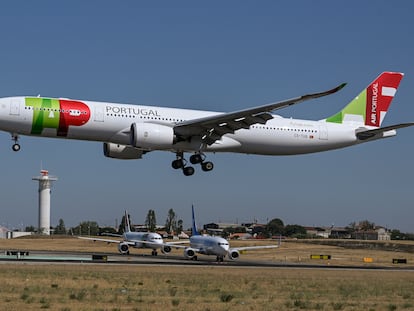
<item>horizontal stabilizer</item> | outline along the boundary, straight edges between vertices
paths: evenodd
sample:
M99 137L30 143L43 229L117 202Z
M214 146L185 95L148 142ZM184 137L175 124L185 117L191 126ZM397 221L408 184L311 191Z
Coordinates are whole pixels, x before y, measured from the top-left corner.
M363 140L369 139L389 131L395 130L401 128L409 127L414 125L414 121L410 123L406 123L394 125L389 126L370 130L366 130L362 129L361 130L357 130L356 135L358 139Z

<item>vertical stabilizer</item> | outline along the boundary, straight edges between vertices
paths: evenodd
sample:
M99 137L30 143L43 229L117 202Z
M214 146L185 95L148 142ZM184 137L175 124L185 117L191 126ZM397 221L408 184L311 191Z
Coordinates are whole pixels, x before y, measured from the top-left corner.
M131 232L130 228L130 224L128 212L126 211L125 210L125 215L124 219L125 223L124 226L125 224L125 232Z
M403 73L395 72L383 72L365 89L346 106L343 110L332 116L326 119L327 122L340 123L352 122L367 126L380 127L382 122L384 119L393 98L404 75Z
M200 234L197 229L195 220L194 207L192 204L192 235L200 235Z

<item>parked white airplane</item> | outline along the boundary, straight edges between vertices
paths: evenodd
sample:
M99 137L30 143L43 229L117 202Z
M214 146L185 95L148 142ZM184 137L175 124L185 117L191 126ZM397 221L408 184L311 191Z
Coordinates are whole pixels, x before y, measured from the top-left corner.
M200 235L196 227L194 212L194 207L192 207L192 235L190 238L190 245L189 247L177 245L174 245L174 247L179 248L184 248L184 256L189 259L197 260L197 253L205 255L212 255L216 256L216 260L222 262L227 255L230 260L235 260L239 258L241 252L249 250L265 249L274 248L278 248L280 243L276 245L252 246L235 248L230 248L229 241L219 236Z
M78 238L87 240L98 241L109 243L117 243L118 247L119 253L123 255L129 255L129 246L136 248L145 248L152 249L152 255L157 257L157 249L161 249L162 253L166 254L171 252L171 244L164 242L162 238L158 233L148 232L132 232L130 229L130 224L128 215L125 210L125 231L123 235L109 234L112 236L117 236L123 238L122 240L116 240L99 238L85 237L78 237Z
M26 135L96 141L104 142L104 156L120 159L140 159L144 153L156 150L172 151L177 155L172 164L173 169L181 169L186 176L194 174L194 168L188 165L184 157L185 151L193 154L189 157L191 164L200 164L203 171L213 170L213 163L206 160L205 152L230 152L265 155L287 155L311 153L341 148L396 135L396 129L414 125L409 123L380 127L403 76L402 72L384 72L377 78L342 110L331 117L318 121L291 119L271 114L270 112L308 100L332 94L343 88L344 84L325 92L310 94L295 98L248 109L227 113L99 102L33 97L10 97L0 99L0 130L10 132L14 141L12 149L16 151L20 150L19 135Z

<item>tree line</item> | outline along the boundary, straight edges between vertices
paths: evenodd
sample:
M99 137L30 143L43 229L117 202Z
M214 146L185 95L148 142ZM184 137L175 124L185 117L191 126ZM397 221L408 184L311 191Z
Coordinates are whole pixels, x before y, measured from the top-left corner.
M83 221L78 225L73 227L67 228L66 227L63 219L59 219L57 227L51 227L53 234L62 235L89 235L96 236L105 233L123 234L125 231L125 216L124 214L118 228L107 226L102 227L95 221ZM180 234L183 230L183 219L178 219L174 210L170 209L168 212L164 227L160 228L164 230L169 234ZM147 231L154 232L158 229L155 211L150 209L147 214L144 225ZM27 226L25 229L26 232L37 232L37 228L33 226ZM131 217L128 213L129 225L131 231L135 231L135 229L131 222Z
M281 236L293 238L315 238L316 236L309 235L305 227L296 224L292 224L285 225L283 221L278 218L274 218L264 225L257 225L250 228L249 233L256 237L263 238L277 238ZM124 214L118 228L107 226L102 227L95 221L84 221L75 227L67 228L66 227L63 219L59 219L57 227L52 228L53 234L60 235L89 235L96 236L104 233L123 234L125 231L125 216ZM166 231L168 235L177 235L184 231L182 219L178 219L177 215L173 209L168 210L167 216L163 227L157 226L157 218L154 210L150 209L147 213L144 225L146 231L153 232L159 230ZM344 229L351 234L357 231L370 231L376 228L376 224L367 220L357 222L352 222ZM414 233L404 233L397 229L389 230L392 240L414 240ZM243 226L233 227L224 228L221 234L226 239L234 233L245 233L249 230ZM29 226L25 228L27 232L37 232L37 227ZM131 223L131 217L128 215L131 231L135 230ZM191 232L191 229L186 230Z

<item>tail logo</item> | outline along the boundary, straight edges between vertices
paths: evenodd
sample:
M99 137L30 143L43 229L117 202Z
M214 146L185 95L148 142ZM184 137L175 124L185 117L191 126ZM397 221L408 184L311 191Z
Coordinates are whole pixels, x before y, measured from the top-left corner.
M396 72L384 72L379 76L373 82L356 97L341 111L334 115L326 119L327 122L342 123L346 122L361 123L368 126L379 127L384 119L392 100L396 93L397 89L404 74Z
M372 86L372 94L371 99L372 97L371 112L371 123L373 124L377 124L377 117L376 113L377 109L378 89L378 83L374 83Z
M366 117L366 125L378 127L380 126L384 118L393 98L396 93L399 84L403 76L402 74L394 73L384 73L369 86L366 90L367 94ZM371 99L369 104L369 99Z

